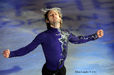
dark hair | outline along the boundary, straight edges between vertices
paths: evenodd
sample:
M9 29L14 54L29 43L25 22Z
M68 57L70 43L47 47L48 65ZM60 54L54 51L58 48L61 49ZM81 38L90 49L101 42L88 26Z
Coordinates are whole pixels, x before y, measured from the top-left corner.
M45 21L50 19L48 19L48 14L50 11L51 10L56 10L61 18L62 18L62 14L60 8L50 8L52 9L48 9L45 13L44 15ZM48 30L50 27L50 23L46 23L47 27ZM62 21L61 19L60 26L61 28L62 26Z
M44 14L45 20L45 21L48 20L48 14L50 10L49 10ZM50 27L50 23L46 23L47 27L48 30Z

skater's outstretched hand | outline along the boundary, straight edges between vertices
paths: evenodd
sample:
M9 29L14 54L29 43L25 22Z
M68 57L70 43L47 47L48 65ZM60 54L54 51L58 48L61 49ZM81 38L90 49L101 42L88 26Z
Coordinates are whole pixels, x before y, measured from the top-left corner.
M103 37L104 33L105 32L101 29L97 31L97 34L99 38Z
M5 58L9 58L10 52L10 51L11 50L7 49L3 51L3 55Z

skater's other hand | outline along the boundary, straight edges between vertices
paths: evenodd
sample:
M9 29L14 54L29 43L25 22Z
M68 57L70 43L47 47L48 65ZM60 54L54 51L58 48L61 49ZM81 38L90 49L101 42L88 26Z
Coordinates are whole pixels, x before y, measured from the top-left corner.
M104 33L105 32L101 29L97 31L97 34L99 38L103 37Z
M10 52L10 51L11 50L7 49L3 51L3 55L5 58L9 58Z

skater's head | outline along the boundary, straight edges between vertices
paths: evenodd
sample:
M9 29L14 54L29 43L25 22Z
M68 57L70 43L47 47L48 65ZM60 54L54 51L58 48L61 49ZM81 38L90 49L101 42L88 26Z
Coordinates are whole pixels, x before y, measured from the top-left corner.
M49 26L53 27L51 26L56 27L60 27L58 28L62 27L62 16L61 9L59 8L53 8L49 9L46 9L46 11L44 15L46 24L48 29L49 28L51 27Z

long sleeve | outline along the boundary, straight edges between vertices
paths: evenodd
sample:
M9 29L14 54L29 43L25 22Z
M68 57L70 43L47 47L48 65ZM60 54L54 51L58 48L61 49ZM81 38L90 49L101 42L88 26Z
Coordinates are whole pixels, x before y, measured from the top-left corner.
M98 39L97 33L91 35L85 36L75 36L74 34L70 33L69 37L69 41L72 43L77 44L83 43L94 40Z
M28 53L32 51L41 43L42 43L44 38L42 37L45 37L41 34L40 34L35 37L35 38L30 44L26 45L26 46L14 51L11 51L10 54L9 58L14 57L26 55Z

